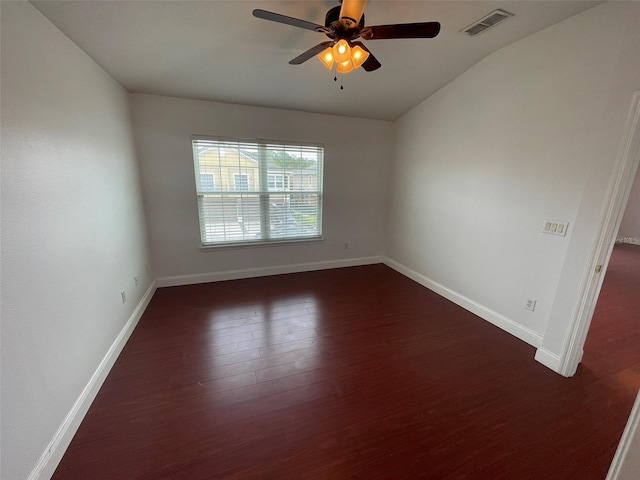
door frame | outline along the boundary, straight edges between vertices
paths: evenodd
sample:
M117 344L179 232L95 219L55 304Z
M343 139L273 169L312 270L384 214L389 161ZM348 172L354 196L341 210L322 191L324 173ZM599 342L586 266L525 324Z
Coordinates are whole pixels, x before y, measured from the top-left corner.
M636 91L633 95L625 129L625 134L620 157L616 163L614 180L607 197L607 210L601 225L597 243L592 257L588 275L582 286L578 309L571 326L570 335L565 342L560 359L560 374L568 377L574 375L582 358L584 346L604 278L604 273L608 265L616 238L638 169L640 161L640 91Z

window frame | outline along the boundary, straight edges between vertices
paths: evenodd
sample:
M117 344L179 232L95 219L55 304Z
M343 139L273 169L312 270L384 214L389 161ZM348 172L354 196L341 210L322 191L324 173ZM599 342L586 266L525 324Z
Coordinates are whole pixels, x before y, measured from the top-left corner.
M235 144L236 151L240 156L244 147L256 148L258 152L257 165L257 174L248 175L245 171L233 172L233 188L229 184L226 189L214 179L214 186L218 187L215 192L202 190L197 179L195 183L200 235L200 250L205 250L225 248L268 246L278 244L303 243L323 241L324 159L324 144L257 139L243 139L223 137L191 135L194 172L196 178L202 178L197 148L207 142L218 148ZM203 213L205 197L210 198L218 197L224 200L224 195L238 195L258 198L260 217L260 236L255 238L246 238L217 241L206 239L207 234L206 213ZM283 237L276 234L272 237L274 230L278 231L278 223L274 223L273 207L281 208L282 204L276 203L271 204L272 196L288 196L289 205L286 209L292 208L291 200L295 195L312 206L316 222L307 227L298 225L296 229L310 228L310 233L287 236L287 226ZM315 189L310 190L305 187L308 181L300 182L300 188L296 189L291 188L291 170L282 165L282 171L274 170L266 152L271 151L289 151L299 149L301 153L305 151L316 152L315 169L307 170L309 166L297 170L293 169L294 175L297 171L302 179L306 174L316 176L308 182L315 182ZM284 189L271 188L268 181L275 176L283 182ZM248 189L237 190L237 175L245 176ZM223 220L226 237L227 226L234 223ZM218 164L221 169L221 156L218 156ZM287 217L291 216L291 211L284 213ZM313 198L314 202L307 200Z

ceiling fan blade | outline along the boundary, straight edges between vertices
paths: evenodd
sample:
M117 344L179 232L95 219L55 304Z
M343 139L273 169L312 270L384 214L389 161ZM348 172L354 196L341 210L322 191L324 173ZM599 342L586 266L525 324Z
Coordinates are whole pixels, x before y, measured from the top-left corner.
M260 9L254 9L252 13L255 17L301 28L324 33L326 27L311 22L275 13Z
M439 34L441 26L439 22L422 22L420 23L413 23L375 26L367 27L363 28L361 32L361 37L366 40L387 39L412 38L433 38Z
M376 70L381 67L380 63L373 55L369 49L361 42L357 41L353 42L353 44L361 47L361 48L369 53L367 60L361 65L363 69L368 72Z
M300 55L288 62L290 63L288 64L297 65L301 64L322 52L324 50L329 46L334 44L334 41L326 41L328 42L323 42L315 46L304 52Z
M340 20L342 20L347 28L354 27L358 25L363 14L368 0L343 0L340 12Z

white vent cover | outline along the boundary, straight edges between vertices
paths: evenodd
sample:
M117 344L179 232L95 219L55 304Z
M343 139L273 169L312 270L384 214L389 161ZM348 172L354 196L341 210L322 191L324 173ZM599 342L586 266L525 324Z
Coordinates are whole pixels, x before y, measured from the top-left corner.
M475 22L461 31L469 35L474 36L492 27L502 21L515 15L502 9L497 9L479 20Z

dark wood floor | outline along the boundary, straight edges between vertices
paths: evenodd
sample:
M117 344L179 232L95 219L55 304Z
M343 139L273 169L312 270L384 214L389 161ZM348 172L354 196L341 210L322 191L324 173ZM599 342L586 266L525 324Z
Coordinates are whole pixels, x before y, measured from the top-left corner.
M623 388L635 395L640 387L640 246L625 244L617 244L614 249L598 301L587 340L584 348L585 352L581 367L589 373L607 382L613 387Z
M376 265L290 275L159 289L97 397L56 472L54 479L211 479L215 478L316 479L580 479L604 479L640 384L633 372L638 372L637 336L627 342L626 331L631 321L619 326L622 337L606 328L590 337L584 364L573 379L562 378L533 360L535 349L382 265ZM615 368L616 361L632 367Z

